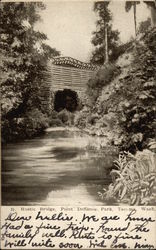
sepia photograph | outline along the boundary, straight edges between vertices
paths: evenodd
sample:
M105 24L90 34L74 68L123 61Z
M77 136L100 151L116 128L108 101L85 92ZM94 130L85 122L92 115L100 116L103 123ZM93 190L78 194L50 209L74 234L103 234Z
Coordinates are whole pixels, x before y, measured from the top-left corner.
M31 2L27 1L17 2L0 1L0 26L1 112L1 154L2 206L156 206L156 200L156 1L95 1L89 0L83 1L61 0L55 1Z

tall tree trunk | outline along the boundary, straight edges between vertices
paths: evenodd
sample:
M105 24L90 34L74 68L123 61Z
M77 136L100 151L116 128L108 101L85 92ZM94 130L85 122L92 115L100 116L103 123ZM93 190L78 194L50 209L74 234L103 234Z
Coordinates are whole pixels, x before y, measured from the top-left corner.
M150 9L151 7L151 16L152 26L155 27L156 25L156 7L152 7L151 5Z
M134 13L134 18L135 32L135 37L137 34L137 26L136 13L136 2L133 3Z
M105 24L105 47L104 45L105 49L104 47L105 51L105 56L104 65L106 62L107 64L109 60L108 55L108 33L107 24Z
M142 2L146 3L149 8L150 8L151 12L151 16L152 26L155 27L156 27L156 1L144 1Z

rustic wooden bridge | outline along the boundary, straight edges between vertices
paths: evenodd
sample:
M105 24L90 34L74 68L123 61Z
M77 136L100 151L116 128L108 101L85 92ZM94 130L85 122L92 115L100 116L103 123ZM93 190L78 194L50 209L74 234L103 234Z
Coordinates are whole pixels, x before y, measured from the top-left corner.
M83 94L86 90L86 85L88 81L93 75L97 69L97 67L91 64L82 62L76 59L69 57L56 57L49 61L47 70L46 74L45 83L43 84L41 93L42 95L42 102L44 106L51 105L53 97L51 95L55 93L60 90L69 89L77 92L78 95Z
M50 83L51 83L52 87L55 91L57 90L61 90L67 88L77 91L85 91L88 80L93 76L94 72L96 69L96 67L88 63L85 63L70 57L58 57L60 58L55 58L49 62L48 70L49 76L50 78L46 80Z

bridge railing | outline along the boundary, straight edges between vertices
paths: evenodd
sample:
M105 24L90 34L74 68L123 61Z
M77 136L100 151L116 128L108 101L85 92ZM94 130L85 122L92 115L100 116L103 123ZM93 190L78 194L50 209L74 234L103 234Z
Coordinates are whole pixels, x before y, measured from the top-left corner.
M98 67L92 64L83 62L80 61L71 57L54 57L51 61L52 64L57 65L68 66L77 68L81 69L92 70L96 70Z

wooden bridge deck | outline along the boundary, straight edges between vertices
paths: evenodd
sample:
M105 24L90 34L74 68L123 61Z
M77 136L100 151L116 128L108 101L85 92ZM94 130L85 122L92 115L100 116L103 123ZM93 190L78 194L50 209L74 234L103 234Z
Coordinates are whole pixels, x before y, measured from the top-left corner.
M62 66L58 65L50 65L52 66L48 67L48 75L52 77L48 77L47 81L50 85L50 81L51 82L53 90L62 90L66 88L72 89L76 91L83 91L86 89L86 85L89 79L93 76L94 72L93 70L88 70L71 67Z

